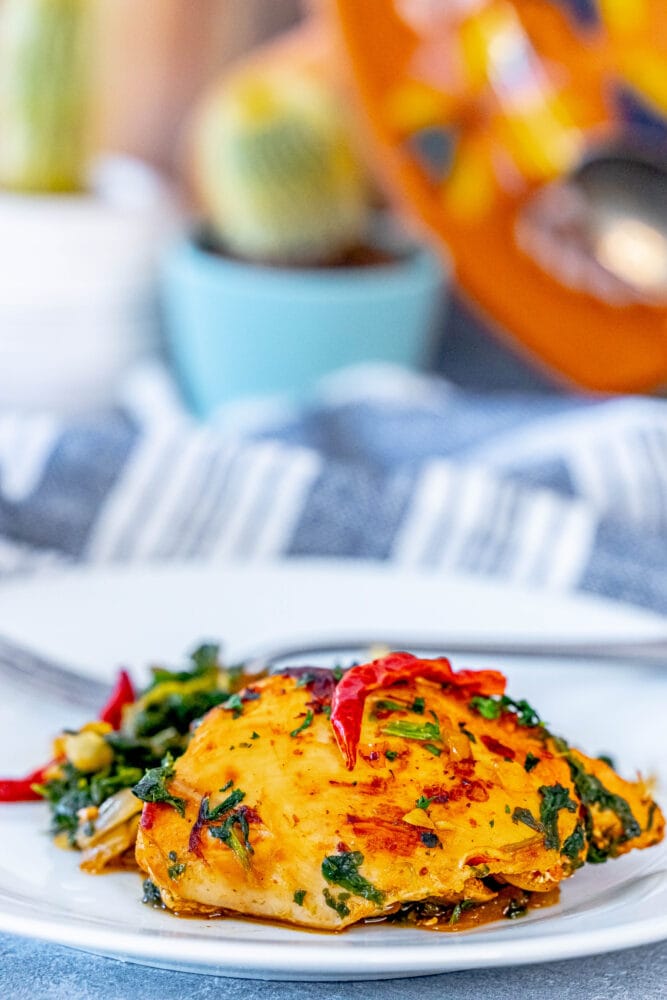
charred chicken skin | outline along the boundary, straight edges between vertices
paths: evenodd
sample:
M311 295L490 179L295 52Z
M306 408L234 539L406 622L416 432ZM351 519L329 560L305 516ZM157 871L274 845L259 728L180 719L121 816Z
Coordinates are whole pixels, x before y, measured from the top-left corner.
M248 687L234 703L212 709L199 724L183 757L148 776L136 850L137 860L167 908L181 914L239 914L334 932L363 919L380 918L405 910L408 904L453 907L452 913L493 900L510 887L544 895L584 864L655 844L663 838L664 818L643 781L625 782L604 760L590 759L547 731L530 705L505 697L503 676L491 671L453 671L446 660L421 660L403 653L351 669L340 679L333 671L302 669L264 678Z

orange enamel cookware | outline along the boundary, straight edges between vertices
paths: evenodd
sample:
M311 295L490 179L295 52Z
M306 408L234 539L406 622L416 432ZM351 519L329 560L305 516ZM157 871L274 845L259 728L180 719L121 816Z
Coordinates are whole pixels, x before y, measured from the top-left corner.
M381 171L394 198L420 219L434 239L453 256L459 284L495 326L507 332L534 359L575 384L601 391L651 390L667 382L667 297L642 282L667 260L667 239L612 211L592 257L589 236L578 232L587 165L620 147L649 153L646 169L667 147L667 28L663 0L329 0ZM625 270L620 281L612 266L618 257Z

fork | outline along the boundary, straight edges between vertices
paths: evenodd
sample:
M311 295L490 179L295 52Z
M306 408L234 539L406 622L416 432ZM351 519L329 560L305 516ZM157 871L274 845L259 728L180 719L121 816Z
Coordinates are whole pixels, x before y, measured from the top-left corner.
M337 656L360 658L369 650L381 646L397 649L406 649L437 656L465 654L514 658L563 659L667 666L667 639L601 640L556 642L527 640L523 641L461 639L423 640L402 636L398 642L395 638L374 636L371 640L358 637L329 639L314 643L297 643L271 646L250 655L243 660L247 672L271 671L284 661ZM89 709L98 709L108 696L110 685L4 637L0 637L0 677L41 697L46 697Z

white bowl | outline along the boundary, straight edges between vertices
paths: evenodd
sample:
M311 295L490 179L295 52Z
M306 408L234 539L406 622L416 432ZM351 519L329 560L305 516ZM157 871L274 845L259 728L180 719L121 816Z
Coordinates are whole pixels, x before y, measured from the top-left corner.
M92 174L89 194L56 196L0 194L0 406L46 407L69 411L109 402L124 371L138 358L157 350L156 273L158 256L177 226L178 213L174 197L159 176L144 164L120 157L102 159Z

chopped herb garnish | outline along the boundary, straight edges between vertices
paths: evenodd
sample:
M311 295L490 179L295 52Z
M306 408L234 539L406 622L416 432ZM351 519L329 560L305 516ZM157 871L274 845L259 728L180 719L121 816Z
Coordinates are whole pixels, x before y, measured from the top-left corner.
M358 871L365 858L360 852L353 852L345 851L325 858L321 867L322 874L326 881L339 886L353 894L365 898L380 907L384 901L384 892L379 890Z
M293 738L298 736L302 732L309 727L312 723L314 716L312 709L308 709L305 717L303 721L299 727L295 729L290 732L290 736Z
M522 699L518 701L511 699L506 696L501 696L501 702L504 709L510 709L515 711L519 725L527 727L541 726L542 722L539 715L536 711L527 701Z
M529 809L521 807L516 807L512 814L512 819L515 824L522 823L537 832L543 833L545 832L544 827L533 815Z
M386 759L392 762L397 759L399 755L397 751L390 750L386 750L385 755Z
M441 737L439 725L433 722L412 723L404 720L389 721L382 729L382 734L402 737L415 740L422 741L440 740Z
M526 756L524 764L524 770L528 773L534 769L540 761L540 758L536 756L529 751Z
M652 801L649 807L647 817L647 821L646 832L650 832L652 829L657 806L656 802Z
M423 748L433 755L439 757L442 753L442 749L438 747L431 743L424 743Z
M142 902L155 908L165 909L159 888L150 880L146 879L142 884L143 893Z
M440 845L440 841L436 834L430 831L423 831L420 835L420 839L423 845L429 848L434 848Z
M458 923L463 912L467 909L473 908L476 904L475 902L468 900L462 900L457 902L453 909L448 923L451 925Z
M472 698L469 704L471 708L487 720L497 720L504 712L514 712L519 725L529 727L541 726L541 720L538 714L527 701L523 700L516 701L504 695L499 697L490 697L476 696Z
M378 699L374 705L374 712L381 711L393 712L396 711L406 711L408 707L406 703L401 703L388 699Z
M173 880L177 880L185 871L187 867L185 863L177 863L168 867L167 871L169 878Z
M527 902L511 899L503 912L504 917L511 920L520 918L526 915L528 908Z
M423 714L425 709L425 699L422 697L416 697L413 702L411 708L412 711L417 714Z
M211 836L222 841L230 848L242 866L247 871L250 867L250 857L253 851L249 841L249 826L244 807L228 815L221 825L208 827Z
M416 801L415 804L416 808L424 810L427 810L430 805L433 801L433 798L428 798L422 794Z
M253 731L250 738L251 740L255 740L259 738L260 738L260 734L255 731Z
M331 704L323 704L321 710L322 714L328 719L330 718L331 714L332 708Z
M185 800L173 796L168 792L167 784L174 776L173 760L168 754L162 765L148 770L141 779L132 789L133 794L142 801L155 803L162 802L172 806L181 816L185 816Z
M336 682L339 682L342 678L344 673L343 669L340 665L336 665L332 670L332 674Z
M294 892L293 900L295 904L299 906L303 906L304 901L307 894L307 890L301 889Z
M489 824L490 828L494 828L495 824L495 820L493 819L492 818L489 822Z
M226 700L223 706L225 710L231 711L234 719L238 718L243 712L243 702L239 693L235 693Z
M476 744L477 740L475 734L467 729L464 722L459 722L458 725L460 730L470 741L472 743Z
M572 813L577 811L577 804L570 798L568 789L558 783L552 786L541 786L538 790L542 798L540 810L540 820L545 832L544 843L545 848L549 850L560 850L560 838L558 828L558 814L562 809Z
M492 697L476 696L470 700L470 708L475 711L484 718L488 720L495 720L500 717L502 710L500 702Z
M347 892L340 893L337 898L332 894L328 888L324 888L323 893L324 898L327 905L338 913L339 917L343 918L349 916L351 911L346 904L351 894Z
M505 813L509 815L511 813L511 809L509 805L510 804L506 804L504 808Z
M202 813L204 822L208 823L215 822L221 818L232 809L236 807L245 797L245 792L239 789L235 789L228 797L211 810L209 810L209 803L207 798L204 799L202 805ZM233 784L229 782L220 790L224 792Z

